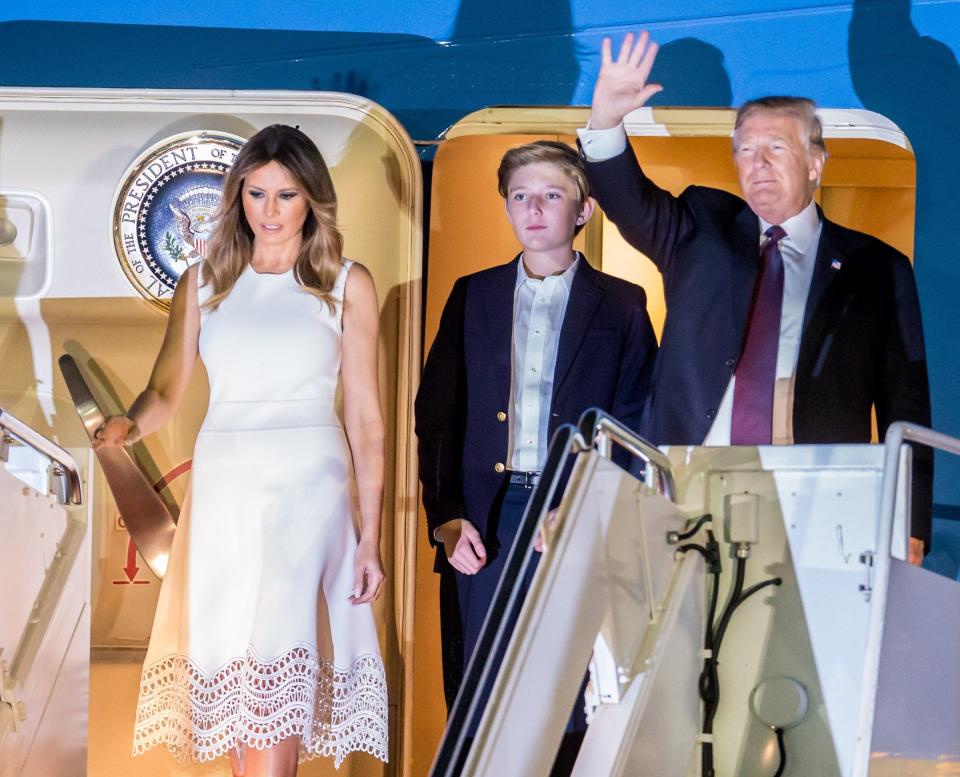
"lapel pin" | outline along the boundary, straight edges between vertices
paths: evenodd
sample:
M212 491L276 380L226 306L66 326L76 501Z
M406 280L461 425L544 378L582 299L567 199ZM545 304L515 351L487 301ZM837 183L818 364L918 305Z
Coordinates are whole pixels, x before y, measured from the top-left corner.
M838 259L833 259L831 263L831 268L834 270L840 270L842 265L841 261Z

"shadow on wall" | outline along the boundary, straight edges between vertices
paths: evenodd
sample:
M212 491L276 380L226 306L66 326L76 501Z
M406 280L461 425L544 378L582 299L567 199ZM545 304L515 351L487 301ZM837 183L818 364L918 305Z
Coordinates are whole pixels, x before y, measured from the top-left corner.
M729 107L732 103L732 90L723 55L719 48L695 38L681 38L661 46L649 80L663 84L664 90L651 98L649 105L712 107Z
M417 35L357 32L314 32L25 21L0 23L0 81L4 86L326 90L352 92L379 102L395 114L413 138L431 139L469 112L493 104L569 105L580 71L574 51L572 13L568 2L531 0L519 6L506 0L462 0L450 40L442 43Z
M959 354L955 311L956 298L960 292L960 265L957 260L956 212L960 159L957 154L956 129L960 121L960 66L951 48L936 39L920 35L912 23L910 0L855 0L848 39L850 70L855 91L866 108L884 114L904 130L912 145L917 159L917 198L915 266L923 312L935 427L947 433L960 436L960 386L955 379ZM945 523L960 516L960 459L939 454L936 461L935 534L944 536L943 544L936 535L927 565L956 578L960 569L960 549L957 526Z

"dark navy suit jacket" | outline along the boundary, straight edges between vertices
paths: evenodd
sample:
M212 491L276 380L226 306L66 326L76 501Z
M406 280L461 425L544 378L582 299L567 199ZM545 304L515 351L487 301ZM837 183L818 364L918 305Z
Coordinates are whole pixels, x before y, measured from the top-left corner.
M420 475L430 537L437 526L451 519L468 518L485 537L491 509L505 478L497 464L509 467L508 426L512 365L513 313L519 256L511 262L458 279L443 310L438 333L427 358L415 406ZM651 380L657 344L646 310L646 297L642 287L594 270L582 257L574 278L562 326L555 371L549 435L562 423L575 423L583 411L597 405L638 431Z
M594 196L628 242L651 259L663 275L667 312L645 429L656 444L701 444L709 431L740 354L759 265L759 219L741 198L716 189L690 186L678 197L657 187L642 171L631 147L615 158L586 165ZM806 305L794 388L793 433L795 443L866 443L871 441L871 408L875 408L881 440L891 422L902 420L930 426L930 400L919 304L913 272L908 259L884 242L823 219L817 258ZM932 457L927 449L915 452L913 534L930 544Z

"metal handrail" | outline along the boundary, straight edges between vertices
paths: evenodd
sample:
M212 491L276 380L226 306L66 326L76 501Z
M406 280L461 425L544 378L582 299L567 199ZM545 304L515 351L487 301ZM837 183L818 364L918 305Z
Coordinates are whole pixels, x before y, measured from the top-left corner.
M568 455L588 449L576 428L570 423L557 428L549 446L547 459L539 480L532 492L512 546L509 551L500 580L493 597L471 659L466 668L458 695L449 715L445 732L430 772L431 777L458 777L469 742L483 712L478 706L479 698L491 689L498 667L491 666L490 657L501 655L511 636L507 627L523 605L515 584L525 574L533 554L532 543L563 476Z
M20 639L8 661L0 678L0 696L4 696L6 703L0 703L0 741L11 730L15 730L19 721L26 712L16 702L17 695L30 675L44 639L52 624L68 578L73 569L87 533L87 512L73 510L66 513L66 526L46 569L43 581ZM30 448L51 461L50 471L59 481L58 501L64 505L81 505L83 500L79 468L74 458L66 451L0 407L0 462L7 461L8 446L15 444Z
M590 408L581 415L578 424L581 434L588 446L594 447L608 459L611 455L609 442L613 441L647 464L645 482L653 487L656 483L655 475L659 472L664 496L671 501L676 501L676 489L670 461L657 447L642 438L629 428L599 408Z
M125 447L97 447L95 454L129 534L143 559L157 577L162 578L166 571L177 521ZM98 429L105 422L105 415L91 392L75 359L65 353L58 360L61 371L82 423L92 442Z
M593 449L608 459L611 454L609 442L616 442L646 464L646 483L656 487L658 474L664 495L674 502L676 492L671 465L664 453L597 407L583 412L577 427L567 423L557 428L551 441L542 474L532 492L489 608L471 659L466 669L459 693L448 718L446 729L430 772L431 777L454 777L459 774L472 733L479 724L483 711L479 706L479 698L491 690L499 667L493 665L493 657L501 656L512 635L510 626L523 605L515 582L525 575L534 554L532 543L567 471L568 456Z
M908 455L913 455L908 443L913 442L960 456L960 439L917 425L902 421L890 424L885 435L884 469L878 519L877 542L867 632L867 645L880 646L884 629L894 527L894 515L899 481L901 453L905 446ZM863 765L864 772L869 759L880 663L880 650L868 650L865 659L861 698L861 708L855 765Z
M18 442L31 448L55 462L53 474L61 480L62 487L58 498L63 504L82 505L82 494L80 473L76 461L67 451L9 413L0 407L0 433L3 446Z
M899 463L901 451L907 443L913 442L960 456L960 439L920 426L905 422L895 422L888 427L885 437L884 469L878 528L879 535L877 553L885 556L889 554L892 546L893 526L897 490L900 471ZM906 451L913 453L908 445Z

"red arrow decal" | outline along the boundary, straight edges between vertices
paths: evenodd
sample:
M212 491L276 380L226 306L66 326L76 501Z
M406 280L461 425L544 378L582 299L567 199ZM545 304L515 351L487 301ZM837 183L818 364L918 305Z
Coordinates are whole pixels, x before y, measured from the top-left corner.
M137 548L132 539L128 537L127 559L123 569L126 579L111 581L115 585L146 585L150 583L150 579L142 580L136 579L140 569L137 563ZM160 493L172 482L191 469L193 459L187 459L174 468L153 485L154 490Z
M140 570L136 563L137 549L132 539L128 540L127 559L126 565L122 568L128 579L132 584L137 575Z

